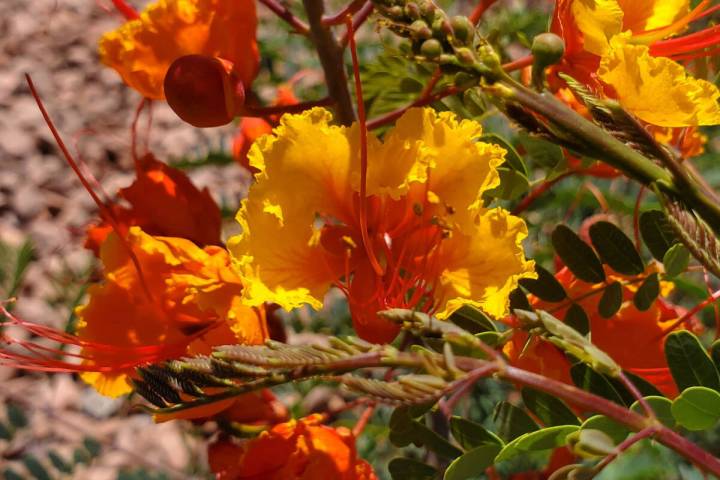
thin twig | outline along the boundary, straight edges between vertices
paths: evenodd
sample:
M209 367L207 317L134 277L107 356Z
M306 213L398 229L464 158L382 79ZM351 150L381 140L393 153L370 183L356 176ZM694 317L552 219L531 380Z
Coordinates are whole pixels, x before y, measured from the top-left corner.
M310 29L307 24L306 24L295 16L289 9L275 0L259 0L263 4L279 17L289 24L298 34L307 35L310 33Z
M328 87L329 95L336 103L335 107L339 123L350 126L356 118L347 82L347 78L343 56L343 49L328 27L323 24L322 19L325 7L323 0L302 0L308 16L311 35L317 51L325 76L326 83Z
M333 15L323 17L322 21L325 26L329 26L341 24L345 22L345 18L349 15L353 15L363 7L368 0L353 0L343 8L337 13Z

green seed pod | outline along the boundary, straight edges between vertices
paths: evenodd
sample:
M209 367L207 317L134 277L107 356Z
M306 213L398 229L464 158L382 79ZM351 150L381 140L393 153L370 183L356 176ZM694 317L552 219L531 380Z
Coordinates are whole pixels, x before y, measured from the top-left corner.
M405 7L405 14L411 19L416 20L420 18L421 14L420 9L417 4L413 2L409 2Z
M478 81L477 77L466 72L461 71L455 74L453 82L456 87L463 89L469 88L476 85Z
M416 20L409 27L411 34L414 39L419 39L424 40L428 39L432 37L432 31L424 20Z
M429 59L433 59L439 57L443 52L442 45L438 40L434 39L428 39L423 42L421 48L421 54Z
M559 36L552 33L544 33L535 37L533 41L531 50L534 57L534 61L536 66L541 69L559 62L562 58L565 48L563 40Z
M468 43L473 40L474 32L474 27L467 17L461 16L454 16L451 21L451 25L454 32L454 35L457 40L463 43Z
M437 11L437 8L433 2L429 0L421 1L419 5L420 12L422 17L427 21L431 22L434 18Z
M455 50L456 57L460 63L468 65L473 64L476 60L475 56L471 50L467 48L463 47L464 48L459 48Z

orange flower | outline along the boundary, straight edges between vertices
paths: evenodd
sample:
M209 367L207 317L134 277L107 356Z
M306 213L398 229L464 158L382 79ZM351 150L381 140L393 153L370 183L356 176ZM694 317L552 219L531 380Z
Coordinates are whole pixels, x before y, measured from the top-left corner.
M312 480L324 478L342 480L376 480L377 478L371 466L357 455L354 435L345 427L334 428L322 425L323 415L315 414L304 418L277 425L256 438L239 445L227 440L222 440L210 445L208 455L212 471L222 480L242 479L247 480Z
M116 30L106 33L99 42L100 61L116 70L122 77L126 84L140 92L143 96L153 99L164 99L163 82L169 66L176 59L185 55L198 54L220 58L232 64L233 71L247 88L258 73L259 55L255 37L257 22L254 0L157 0L140 13L139 17L128 21Z
M17 367L36 370L76 372L102 394L114 397L128 393L133 389L129 379L136 378L135 369L140 366L189 355L209 354L214 346L229 344L261 344L269 337L263 307L247 307L240 301L243 285L231 266L229 256L223 248L211 245L202 249L186 239L167 237L152 237L135 226L130 228L124 242L114 233L110 234L102 245L100 257L104 267L103 280L88 289L89 301L76 310L78 321L77 335L69 335L11 317L11 321L37 335L65 344L80 347L79 353L69 354L81 363L59 360L63 352L21 341L7 339L28 351L30 355L14 350L0 350L0 361ZM232 421L274 423L287 419L287 410L268 392L258 392L167 415L158 415L155 420L162 421L177 418L204 418L221 413Z
M647 311L639 311L631 301L640 283L623 286L623 303L619 311L611 318L603 318L598 312L598 305L602 294L586 295L600 287L577 279L565 266L556 275L557 280L563 285L570 299L579 299L575 302L582 307L589 317L590 339L595 345L608 354L624 369L643 378L657 387L661 392L671 397L678 394L668 368L664 353L665 331L681 314L676 307L659 297ZM535 337L526 345L528 334L519 330L503 350L515 365L567 383L572 383L569 373L570 365L563 353L554 346ZM550 311L557 318L563 319L570 304L556 311L558 305L532 299L534 308ZM630 279L606 269L607 282L617 281L626 282ZM671 285L663 284L664 295L668 295Z
M147 233L154 235L185 238L201 246L221 244L221 212L206 188L201 191L195 187L185 173L156 160L152 155L148 154L137 162L137 179L128 187L120 190L119 196L130 204L130 209L114 204L110 209L115 218L117 224L126 229L132 226L139 226ZM106 220L96 225L91 225L88 229L85 246L99 254L101 244L112 230L111 226Z

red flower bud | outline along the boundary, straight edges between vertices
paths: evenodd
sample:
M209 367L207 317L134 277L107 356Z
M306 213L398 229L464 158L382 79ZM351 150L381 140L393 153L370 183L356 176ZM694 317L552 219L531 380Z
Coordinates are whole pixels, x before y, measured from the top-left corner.
M233 64L220 58L200 55L186 55L177 59L170 65L164 80L164 91L168 103L173 110L180 118L194 126L203 128L220 126L231 122L235 116L237 110L244 104L245 96L243 84L233 72Z

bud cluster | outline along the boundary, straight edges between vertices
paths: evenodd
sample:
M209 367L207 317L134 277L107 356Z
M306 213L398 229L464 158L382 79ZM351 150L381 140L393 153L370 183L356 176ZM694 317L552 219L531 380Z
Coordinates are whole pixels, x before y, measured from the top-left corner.
M459 83L466 84L471 80L475 82L479 76L489 76L499 63L495 54L485 41L476 34L475 27L467 17L461 16L450 17L430 0L375 0L374 3L377 11L384 17L387 27L395 33L411 40L412 54L419 60L437 63L444 73L455 73L462 78L456 78Z

